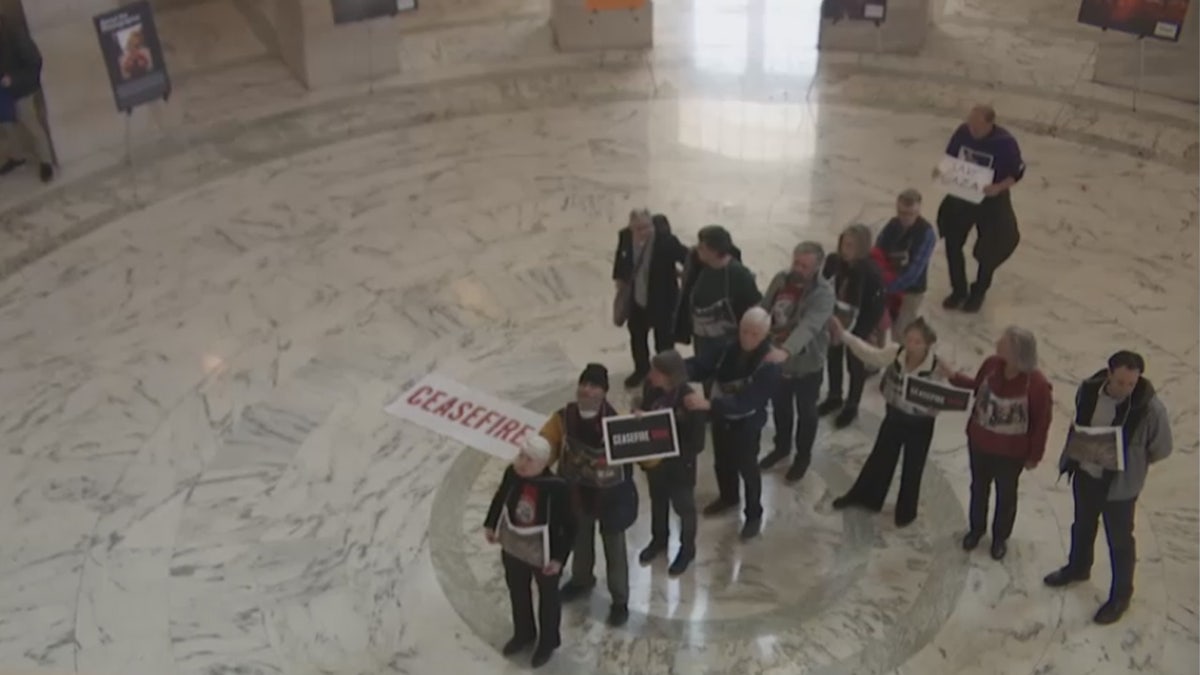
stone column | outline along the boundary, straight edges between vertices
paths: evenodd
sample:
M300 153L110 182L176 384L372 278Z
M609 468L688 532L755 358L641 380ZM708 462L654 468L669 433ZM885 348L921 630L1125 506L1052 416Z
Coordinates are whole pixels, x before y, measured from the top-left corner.
M922 49L935 13L940 6L935 0L888 0L885 21L877 25L872 21L842 19L836 22L826 19L821 19L818 40L818 49L826 51L872 52L906 54L916 54Z
M1194 0L1190 5L1177 44L1150 38L1139 39L1132 35L1106 31L1099 36L1099 47L1095 63L1093 80L1100 83L1134 90L1138 85L1139 68L1142 70L1141 91L1190 102L1200 102L1200 9ZM1144 63L1140 62L1142 48L1144 51Z
M616 9L593 11L588 9L586 0L551 0L551 25L557 47L562 51L575 51L650 48L653 43L653 0L647 0L639 7L632 9Z
M316 89L338 84L361 82L393 74L399 71L398 45L399 35L395 17L383 17L367 21L335 25L330 0L275 0L276 34L282 60L307 88Z

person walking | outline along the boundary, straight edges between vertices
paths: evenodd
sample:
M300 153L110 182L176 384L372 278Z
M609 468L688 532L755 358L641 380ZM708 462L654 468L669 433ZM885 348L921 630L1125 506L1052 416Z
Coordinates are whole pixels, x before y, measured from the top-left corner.
M794 441L795 457L785 476L791 482L800 481L809 468L819 420L818 402L829 345L828 323L833 314L836 302L832 285L820 275L825 258L824 249L816 242L806 241L795 247L791 268L778 273L772 281L761 306L770 313L772 343L787 355L782 370L783 379L773 393L772 404L775 425L774 450L760 461L760 469L768 470L791 455Z
M684 359L676 350L667 350L651 358L651 367L636 411L673 410L675 424L675 432L680 454L676 457L666 458L646 469L651 501L651 542L639 553L639 562L648 564L668 551L670 530L669 511L673 508L680 521L680 546L668 570L671 577L682 575L694 559L696 551L697 513L695 501L696 467L697 458L704 448L706 419L705 413L686 409L683 401L694 391L689 385L687 367Z
M905 377L910 376L933 380L941 379L937 373L939 362L933 350L938 336L923 319L916 319L905 329L903 344L893 343L879 349L845 329L836 318L830 322L833 335L866 364L884 370L881 387L886 403L885 416L878 430L875 443L853 486L844 494L831 503L836 510L856 505L878 513L882 508L898 462L903 452L899 492L894 518L897 527L905 527L916 520L921 482L932 439L937 411L908 401L905 396Z
M0 175L6 175L26 163L26 157L31 153L39 163L39 175L42 182L50 182L55 175L49 139L40 117L36 101L36 94L41 91L42 56L26 27L0 12L0 86L13 101L15 124L6 125L7 147L7 160L0 164Z
M996 343L996 355L986 358L974 377L953 371L945 362L939 362L938 369L954 386L971 389L975 394L975 404L967 428L971 479L970 494L970 528L962 542L963 550L974 550L986 532L991 487L996 486L996 501L992 532L991 556L996 560L1004 559L1016 517L1019 480L1022 471L1035 469L1043 457L1052 414L1052 386L1038 367L1036 338L1027 330L1010 325Z
M927 287L928 268L937 242L936 229L921 215L922 195L917 190L909 188L901 192L897 199L896 209L897 215L884 226L877 237L875 246L882 251L888 265L895 273L895 278L886 283L884 292L887 299L896 298L896 312L891 318L893 340L898 343L902 342L908 326L919 317Z
M850 333L865 340L870 339L877 330L885 311L881 271L871 257L872 237L868 226L858 224L846 228L838 239L838 253L827 257L822 276L831 280L836 299L834 315L848 327ZM853 352L848 352L838 340L831 340L827 353L827 365L829 381L826 399L817 408L818 415L823 416L836 412L835 427L839 429L849 426L857 417L859 405L868 374L866 366ZM849 374L849 387L847 396L843 399L843 363Z
M715 362L728 346L736 342L740 320L745 311L759 303L762 297L753 274L740 260L740 251L734 246L730 232L718 225L708 225L698 232L698 243L685 269L683 290L679 307L676 313L676 342L692 343L695 355L705 362Z
M995 272L1015 251L1020 240L1018 225L1011 198L1011 188L1024 177L1025 167L1017 141L1006 129L997 125L995 109L986 105L976 105L951 137L946 149L946 155L994 170L994 182L985 188L983 201L979 205L948 194L938 209L937 224L940 236L944 238L952 292L943 302L943 308L978 312L991 285ZM968 287L963 253L967 238L973 228L977 233L973 251L978 267L976 282ZM940 173L935 167L935 177Z
M1151 382L1144 377L1145 363L1141 354L1122 350L1110 356L1106 368L1083 381L1077 391L1074 424L1059 462L1060 472L1069 476L1074 499L1074 521L1071 528L1071 546L1067 564L1044 578L1046 586L1061 587L1090 578L1099 518L1103 518L1112 571L1109 597L1094 615L1094 622L1104 625L1116 623L1128 609L1132 598L1136 553L1133 531L1136 501L1144 486L1149 466L1171 455L1173 443L1169 417ZM1074 427L1107 428L1121 438L1124 451L1118 470L1108 469L1089 458L1074 441L1081 435Z
M649 211L642 209L631 212L627 226L619 233L612 274L616 286L617 302L622 305L629 333L634 371L625 381L626 389L639 386L650 369L649 332L654 331L655 354L666 351L674 347L673 314L679 298L679 271L687 260L688 250L671 231L666 218L659 216L662 227L657 227Z

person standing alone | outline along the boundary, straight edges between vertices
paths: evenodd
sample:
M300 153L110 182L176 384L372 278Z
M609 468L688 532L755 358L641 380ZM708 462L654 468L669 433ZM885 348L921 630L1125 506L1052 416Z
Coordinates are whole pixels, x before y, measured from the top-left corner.
M53 180L54 172L49 140L38 112L35 95L41 90L42 57L26 28L4 14L0 14L0 87L4 88L13 101L15 108L15 122L6 129L7 160L0 164L0 175L6 175L26 163L24 157L31 151L39 163L39 174L42 182Z

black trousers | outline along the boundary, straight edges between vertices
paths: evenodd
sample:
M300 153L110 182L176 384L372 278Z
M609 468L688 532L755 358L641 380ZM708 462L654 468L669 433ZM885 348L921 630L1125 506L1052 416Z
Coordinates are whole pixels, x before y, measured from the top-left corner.
M879 429L875 443L856 481L847 494L851 501L876 511L881 511L902 451L903 459L896 513L896 521L909 522L916 518L919 499L920 486L934 430L935 417L909 415L889 407Z
M827 368L829 381L828 394L831 399L842 399L843 387L843 362L849 373L849 386L847 394L844 399L845 408L857 409L861 399L867 378L866 365L841 344L829 347L827 355Z
M971 478L970 495L970 531L981 534L987 531L987 518L992 484L996 489L996 502L992 530L993 541L1005 541L1011 536L1016 518L1019 480L1024 467L1024 460L983 453L971 448L969 454Z
M1073 479L1074 509L1074 522L1071 529L1071 548L1068 566L1076 572L1089 572L1093 563L1095 540L1098 528L1098 521L1102 516L1108 543L1112 575L1110 598L1116 600L1129 600L1133 593L1133 582L1136 559L1135 540L1133 534L1136 499L1120 501L1109 501L1107 497L1110 481L1093 477L1082 470L1077 470Z
M740 490L739 480L745 484L745 499L744 512L748 520L761 517L763 510L761 504L762 482L758 461L759 446L761 439L761 428L750 420L732 421L714 418L711 424L714 454L714 466L720 499L727 503L738 503Z
M696 459L692 457L666 459L659 465L647 471L651 505L651 524L652 538L655 543L667 546L670 536L669 512L673 508L680 521L680 550L694 553L697 527L697 514L694 492L696 476Z
M772 400L775 427L774 452L784 455L790 454L793 441L793 429L796 454L794 462L807 469L811 463L812 451L816 436L819 419L817 407L823 376L821 371L798 377L785 377L780 381Z
M503 552L502 557L506 583L509 591L515 638L532 640L540 636L539 647L556 647L560 646L561 601L559 593L560 575L549 576L530 565ZM532 583L538 586L538 621L535 621L532 597Z
M1014 252L1020 239L1016 217L1009 192L1005 191L995 197L985 198L981 204L974 204L952 196L945 197L938 210L937 221L939 233L944 239L950 278L953 293L962 296L970 294L983 296L991 286L995 272ZM967 239L973 229L977 232L973 255L979 264L975 285L968 287L965 265L964 250Z
M631 302L627 325L630 335L632 356L636 373L645 375L650 369L650 354L648 344L649 331L654 330L655 354L672 349L674 345L672 322L673 317L671 312L662 312L655 314L646 308L640 307L635 302Z

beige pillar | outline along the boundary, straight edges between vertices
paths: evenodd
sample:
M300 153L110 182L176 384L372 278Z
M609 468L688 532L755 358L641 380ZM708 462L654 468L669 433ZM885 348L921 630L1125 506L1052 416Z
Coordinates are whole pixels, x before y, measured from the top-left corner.
M1099 83L1131 89L1138 87L1139 69L1142 73L1141 91L1190 102L1200 102L1200 10L1195 2L1191 2L1177 44L1149 38L1139 40L1136 36L1107 31L1100 34L1093 79ZM1141 53L1144 48L1144 61Z
M393 74L399 71L397 18L385 17L368 21L334 25L330 0L274 0L276 17L274 24L282 60L308 89L317 89L334 85L362 82Z
M587 0L551 0L551 25L557 47L562 51L576 51L650 48L653 43L653 0L647 0L639 7L632 9L589 10Z
M941 5L933 0L888 0L885 20L877 25L872 21L842 19L836 22L825 19L821 19L817 49L825 51L876 52L883 53L916 54L922 49L935 13Z

